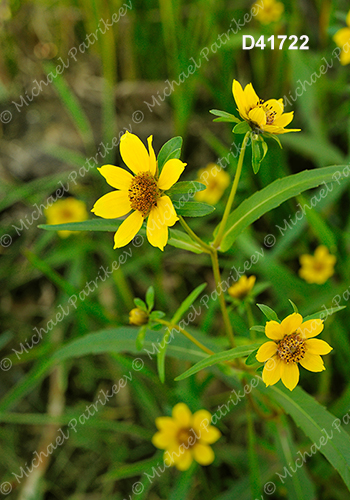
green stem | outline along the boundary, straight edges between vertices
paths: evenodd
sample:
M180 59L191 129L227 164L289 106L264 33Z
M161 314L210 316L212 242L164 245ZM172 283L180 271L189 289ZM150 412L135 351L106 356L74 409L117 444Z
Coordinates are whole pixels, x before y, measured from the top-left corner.
M179 331L198 347L205 352L210 355L216 354L215 353L206 347L200 342L194 338L191 334L179 326L171 323L165 320L159 319L155 321L167 327L170 329L175 329Z
M224 295L221 288L221 283L222 283L219 266L218 255L216 250L211 253L212 264L214 276L216 287L221 309L226 330L228 336L232 347L235 347L235 343L234 336L227 309L225 300Z
M211 254L213 250L213 248L198 237L188 225L185 221L182 216L179 215L179 222L180 222L182 226L192 239L198 243L203 249L205 253Z
M216 248L219 248L221 242L223 237L224 231L226 227L227 220L229 216L236 193L242 170L243 162L244 157L246 148L251 132L249 130L245 136L242 145L239 158L234 180L229 197L219 229L218 233L212 245Z

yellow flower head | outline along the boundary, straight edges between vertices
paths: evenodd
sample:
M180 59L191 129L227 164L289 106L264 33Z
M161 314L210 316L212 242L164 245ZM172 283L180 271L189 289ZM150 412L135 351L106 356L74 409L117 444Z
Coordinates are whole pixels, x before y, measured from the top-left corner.
M253 5L253 8L258 9L256 15L256 19L262 24L268 24L279 21L284 11L284 4L275 0L260 0Z
M174 465L181 471L188 470L194 460L201 465L208 465L212 463L215 457L212 449L209 445L214 443L220 438L221 434L219 430L210 424L211 420L211 414L205 410L200 410L192 414L187 405L183 403L179 403L172 409L172 417L160 417L156 419L156 425L159 430L152 438L152 442L157 448L165 450L164 459L168 465Z
M284 129L293 119L293 112L283 113L284 109L283 99L272 99L264 101L258 97L251 83L246 85L244 91L239 81L233 80L232 92L241 117L248 122L251 128L258 132L267 132L273 134L281 134L300 131L300 129Z
M88 216L86 208L85 203L76 199L72 197L67 198L63 199L56 202L45 210L45 214L47 219L47 224L54 225L58 224L62 224L72 222L81 222L87 220ZM76 231L62 230L63 231L58 231L58 235L63 238L67 237L72 233L76 233Z
M314 256L306 254L300 256L300 263L302 267L299 269L299 276L309 283L324 284L334 273L334 266L336 262L336 256L329 254L328 248L323 245L317 247L315 251Z
M266 362L263 371L262 376L263 380L267 386L276 384L281 378L284 385L291 391L295 388L299 380L299 373L298 362L306 369L313 372L319 372L325 370L324 364L320 355L328 354L333 348L325 341L313 338L321 333L324 327L323 323L321 319L313 319L303 322L302 316L297 313L293 313L285 318L281 323L273 320L266 323L265 330L266 336L273 340L263 344L258 351L256 357L259 362Z
M205 190L197 192L195 198L199 201L208 203L214 205L219 201L228 185L230 184L230 176L219 166L213 163L209 163L206 168L199 170L197 180L207 186Z
M254 286L256 280L256 276L251 276L248 278L244 274L238 281L238 282L231 286L228 290L229 295L234 298L241 300L245 298L247 296Z
M128 244L135 236L140 229L144 221L148 216L147 229L147 238L152 245L163 250L168 240L168 227L173 226L178 219L174 207L170 198L162 193L171 188L179 178L186 164L177 159L167 160L159 176L157 163L152 144L152 135L148 139L149 153L141 140L135 135L127 132L121 137L120 152L123 160L134 175L119 167L111 165L105 165L98 169L108 183L118 190L107 194L97 201L92 210L96 215L107 219L125 216L132 210L132 212L119 227L114 238L114 248L119 248Z
M133 325L140 326L141 326L148 323L149 316L147 312L137 307L136 307L129 312L129 323Z
M350 11L349 11L346 18L346 22L348 27L340 29L333 37L333 39L338 46L342 49L340 55L340 62L342 65L346 65L350 63Z

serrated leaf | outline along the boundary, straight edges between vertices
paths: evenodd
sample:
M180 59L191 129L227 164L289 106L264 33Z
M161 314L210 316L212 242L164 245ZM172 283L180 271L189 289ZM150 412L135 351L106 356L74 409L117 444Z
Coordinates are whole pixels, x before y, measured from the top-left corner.
M177 214L186 217L202 217L208 215L214 211L215 207L207 203L201 202L189 201L184 203L180 201L173 201L174 208Z
M256 349L260 347L260 344L251 344L253 345L240 346L230 350L219 353L209 356L205 359L197 363L188 370L181 375L175 378L175 381L179 381L185 379L194 374L204 369L219 363L223 363L238 358L247 356Z
M240 122L233 128L232 132L236 134L245 134L252 129L250 128L249 124L245 121L242 122Z
M268 306L263 304L256 304L257 306L262 312L268 320L273 320L279 322L281 322L280 321L275 311Z
M160 171L168 160L175 158L179 159L181 155L181 150L183 141L182 137L178 136L171 139L164 144L161 149L158 155L157 162L158 160L158 167Z
M213 121L218 122L229 122L240 123L240 120L235 116L231 114L224 111L214 109L209 111L212 114L219 117L219 118L214 119Z
M309 171L307 170L300 173L288 176L282 179L278 179L265 188L243 201L230 215L227 222L225 232L221 243L220 250L224 252L228 250L241 232L266 213L280 205L285 201L309 189L316 187L324 182L332 181L333 175L340 172L345 166L334 166L330 167L324 167ZM217 234L218 229L217 227L214 234Z

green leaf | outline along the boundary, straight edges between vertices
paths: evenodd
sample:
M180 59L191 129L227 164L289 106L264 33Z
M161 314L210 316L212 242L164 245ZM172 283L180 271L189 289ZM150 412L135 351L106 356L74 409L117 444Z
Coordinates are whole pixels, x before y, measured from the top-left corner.
M166 316L166 314L162 311L152 311L149 316L150 320L153 320L160 319Z
M161 149L158 155L157 162L158 160L158 167L160 171L168 160L175 158L179 159L181 155L181 150L183 141L182 137L178 136L171 139L164 144Z
M262 304L256 304L257 306L262 312L268 320L273 320L279 322L281 322L280 321L275 311L266 305Z
M142 325L140 329L139 330L136 340L136 348L140 351L142 350L144 343L145 335L147 331L148 327L147 323L146 325Z
M196 181L181 181L174 184L170 189L166 191L166 194L172 199L176 200L180 197L186 196L188 198L192 198L196 192L204 191L206 187L203 183Z
M258 349L256 349L250 354L246 360L245 364L248 365L253 365L258 363L257 358L256 360L256 355L258 351Z
M60 224L52 225L44 224L38 225L39 228L50 231L66 230L75 231L104 231L115 232L123 221L124 220L118 219L94 219L81 222L75 222Z
M333 175L341 172L342 166L330 166L308 171L308 170L275 181L265 188L257 192L247 199L242 202L229 216L221 245L220 250L224 252L230 248L239 234L250 225L257 220L263 215L280 205L285 201L309 189L316 187L324 182L332 181Z
M188 234L176 229L169 228L170 238L167 243L177 248L193 252L193 253L200 254L204 252L201 246L192 240Z
M299 313L297 306L289 299L288 299L290 303L292 306L294 313Z
M214 119L213 121L218 122L228 122L241 123L241 121L235 116L231 114L220 110L214 109L209 111L212 114L219 117L219 118Z
M326 319L331 315L337 312L346 308L346 306L339 306L325 310L322 310L307 316L303 319L303 321L307 321L313 319Z
M310 439L313 444L307 451L311 456L318 452L322 453L331 464L339 473L350 491L350 436L341 426L341 420L336 418L330 413L312 397L305 392L299 386L291 392L280 383L277 385L266 388L261 383L258 386L259 391L268 396L283 408ZM291 476L294 471L290 471ZM306 459L309 457L305 455ZM283 477L283 470L281 474Z
M250 328L250 330L255 331L262 332L260 333L265 333L265 327L260 325L255 325Z
M213 212L216 208L207 203L190 201L184 203L180 201L173 201L174 208L177 214L186 217L200 217L205 216Z
M193 366L188 370L181 375L174 379L178 381L185 379L194 374L200 371L205 368L212 366L216 364L221 363L249 355L256 349L260 347L260 344L251 344L253 345L248 345L236 347L236 348L209 356L205 359L200 361Z
M278 137L278 136L275 135L270 133L264 132L263 135L265 137L273 139L276 141L280 148L281 149L283 149L282 145Z
M242 122L240 122L233 128L232 132L236 134L245 134L252 129L250 128L249 124L245 121Z
M203 283L194 289L190 294L181 304L174 314L171 320L172 325L173 324L177 324L193 303L201 293L207 285L207 283Z
M147 307L145 303L142 299L138 298L134 298L134 302L137 307L142 310L146 312L148 311Z
M153 309L154 305L154 294L155 296L154 288L155 287L151 286L147 289L146 293L146 297L145 297L148 308L149 312L150 311Z

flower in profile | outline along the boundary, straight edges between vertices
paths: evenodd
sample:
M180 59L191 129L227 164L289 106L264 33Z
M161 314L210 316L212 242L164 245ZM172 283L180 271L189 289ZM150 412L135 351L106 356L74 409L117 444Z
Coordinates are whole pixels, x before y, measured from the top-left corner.
M229 295L233 298L240 300L242 300L247 297L250 292L254 286L256 280L256 276L250 276L248 279L247 276L243 275L244 276L241 276L237 283L231 286L228 290Z
M299 273L300 277L309 283L324 284L334 273L334 266L336 262L336 257L330 254L326 246L321 245L316 248L314 255L302 254L299 259L301 266Z
M349 11L346 18L346 22L348 26L337 31L333 37L333 39L338 46L342 49L340 53L340 62L342 65L346 65L350 63L350 11Z
M273 134L281 134L300 131L300 129L284 129L292 121L294 112L283 113L284 109L283 99L272 99L264 101L258 97L251 83L247 84L243 90L241 85L238 81L233 80L232 90L240 115L250 126L256 133L265 132Z
M178 403L172 410L172 417L160 417L156 419L156 425L159 430L152 438L152 442L157 448L165 450L164 455L164 461L169 465L174 465L181 471L188 470L194 460L201 465L208 465L212 463L215 457L212 449L209 445L214 443L220 438L221 434L217 428L211 425L211 414L205 410L200 410L192 414L186 404L182 403Z
M275 22L279 21L284 11L284 4L275 0L261 0L253 5L253 8L257 9L256 18L260 23L266 25Z
M47 220L47 224L53 225L74 222L81 222L87 220L88 216L85 203L72 197L69 197L58 201L53 204L45 209L45 215ZM72 233L76 233L76 231L62 230L58 231L58 235L63 238L67 237Z
M114 248L119 248L128 244L136 236L147 216L147 238L152 245L163 250L168 240L168 227L173 226L178 219L171 199L162 193L170 189L178 180L186 165L178 159L167 160L159 176L157 163L152 144L152 136L148 137L148 143L149 153L141 140L135 135L127 132L121 137L120 152L123 160L134 175L119 167L111 165L105 165L98 169L107 182L118 190L109 193L98 199L92 210L96 215L107 219L122 217L133 211L121 224L114 236Z
M328 354L333 348L325 341L313 338L321 333L324 327L322 319L313 319L303 322L302 316L298 313L293 313L285 318L281 323L273 320L266 323L265 330L266 336L272 340L265 343L259 348L256 357L259 362L266 362L263 371L262 376L263 380L267 386L276 384L281 378L284 385L291 391L295 388L299 380L299 373L298 362L306 369L313 372L319 372L325 370L323 360L320 355Z
M149 314L145 311L137 307L136 307L129 312L129 323L133 325L140 326L141 326L148 323L149 318Z
M219 166L214 163L209 163L206 168L199 170L198 175L198 181L206 185L206 189L202 191L197 192L195 196L196 200L214 205L219 201L228 185L230 184L230 176Z

